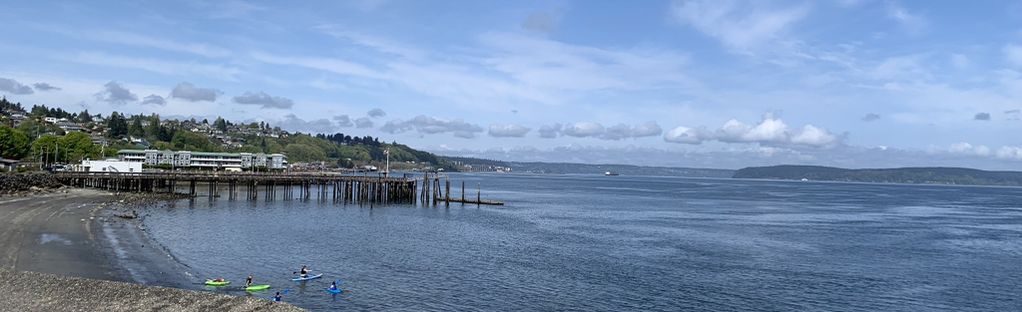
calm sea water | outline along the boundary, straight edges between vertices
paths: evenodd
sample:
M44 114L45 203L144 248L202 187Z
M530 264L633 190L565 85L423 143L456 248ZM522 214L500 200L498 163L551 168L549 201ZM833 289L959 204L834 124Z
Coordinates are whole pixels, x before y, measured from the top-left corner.
M1022 188L1003 188L853 184L638 177L493 175L455 175L453 180L483 187L483 197L508 201L507 207L484 207L453 205L449 208L394 206L372 208L310 201L182 201L165 210L155 211L145 220L152 236L200 276L222 276L239 284L248 273L278 289L290 289L284 300L312 310L382 310L437 311L447 310L666 311L684 310L731 311L827 310L836 311L1022 311ZM327 277L300 285L288 279L302 263ZM341 279L344 293L334 297L322 290L334 279ZM247 295L241 291L219 290L236 295Z

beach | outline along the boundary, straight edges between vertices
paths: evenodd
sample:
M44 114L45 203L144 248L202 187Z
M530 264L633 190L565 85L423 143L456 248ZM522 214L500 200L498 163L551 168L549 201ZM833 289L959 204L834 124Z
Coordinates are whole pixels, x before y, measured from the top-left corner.
M76 305L93 299L79 297L96 296L110 290L104 287L126 287L122 284L105 284L95 280L135 283L134 290L152 286L165 286L177 288L188 288L200 279L192 276L186 267L174 260L166 251L147 236L139 218L149 206L164 204L159 198L135 194L116 194L104 191L87 189L59 188L54 190L37 190L32 193L0 198L0 269L5 278L0 279L0 288L9 299L13 290L24 307L32 307L31 298L38 298L37 306L42 310L56 300L70 305L55 305L73 310ZM32 283L20 271L36 272L83 279L73 279L74 283L98 288L87 292L79 288L71 295L47 297L53 292L52 278L37 284L12 288L16 280L26 283ZM197 300L189 305L185 302L164 302L175 309L204 310L200 304L207 301ZM233 298L244 301L257 299L225 296L202 292L174 289L174 296L190 293L200 297L213 296ZM124 304L128 311L146 306ZM264 304L251 306L265 308ZM166 290L171 288L154 288Z

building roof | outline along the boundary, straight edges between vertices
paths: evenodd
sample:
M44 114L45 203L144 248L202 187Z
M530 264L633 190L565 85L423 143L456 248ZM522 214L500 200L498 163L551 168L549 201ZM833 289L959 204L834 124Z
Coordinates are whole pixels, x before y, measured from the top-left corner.
M204 152L182 151L156 150L125 149L123 149L118 151L118 154L135 153L141 153L143 154L150 151L158 153L172 152L179 153L189 153L194 156L224 156L239 157L243 155L258 155L260 154L272 157L277 156L286 157L286 155L278 153L269 154L259 153L237 153L215 152Z

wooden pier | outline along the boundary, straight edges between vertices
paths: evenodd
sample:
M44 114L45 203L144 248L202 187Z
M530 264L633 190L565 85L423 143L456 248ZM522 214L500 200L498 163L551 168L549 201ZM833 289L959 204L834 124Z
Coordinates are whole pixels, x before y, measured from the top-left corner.
M322 201L331 200L348 204L413 204L420 203L424 206L437 206L442 203L448 207L451 202L484 205L503 205L499 202L481 200L478 188L475 200L466 199L463 182L461 198L450 198L450 181L447 176L433 173L424 173L421 179L409 177L394 177L316 173L234 173L212 172L158 172L124 173L59 172L54 174L58 181L68 186L96 188L114 191L171 193L184 194L194 197L207 196L210 200L225 196L230 200L246 199L251 200L297 199L307 200L314 197ZM446 186L441 189L441 180Z

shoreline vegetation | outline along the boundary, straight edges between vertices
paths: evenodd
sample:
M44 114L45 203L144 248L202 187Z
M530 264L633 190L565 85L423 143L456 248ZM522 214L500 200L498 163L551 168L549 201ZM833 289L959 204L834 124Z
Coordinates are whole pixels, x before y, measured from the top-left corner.
M271 303L267 300L223 295L195 290L195 277L162 246L150 238L142 222L149 211L167 205L182 196L166 194L114 193L100 190L63 187L43 174L0 174L0 289L14 306L14 310L37 311L64 310L85 310L128 311L162 309L189 311L221 310L226 311L301 311L290 304Z

